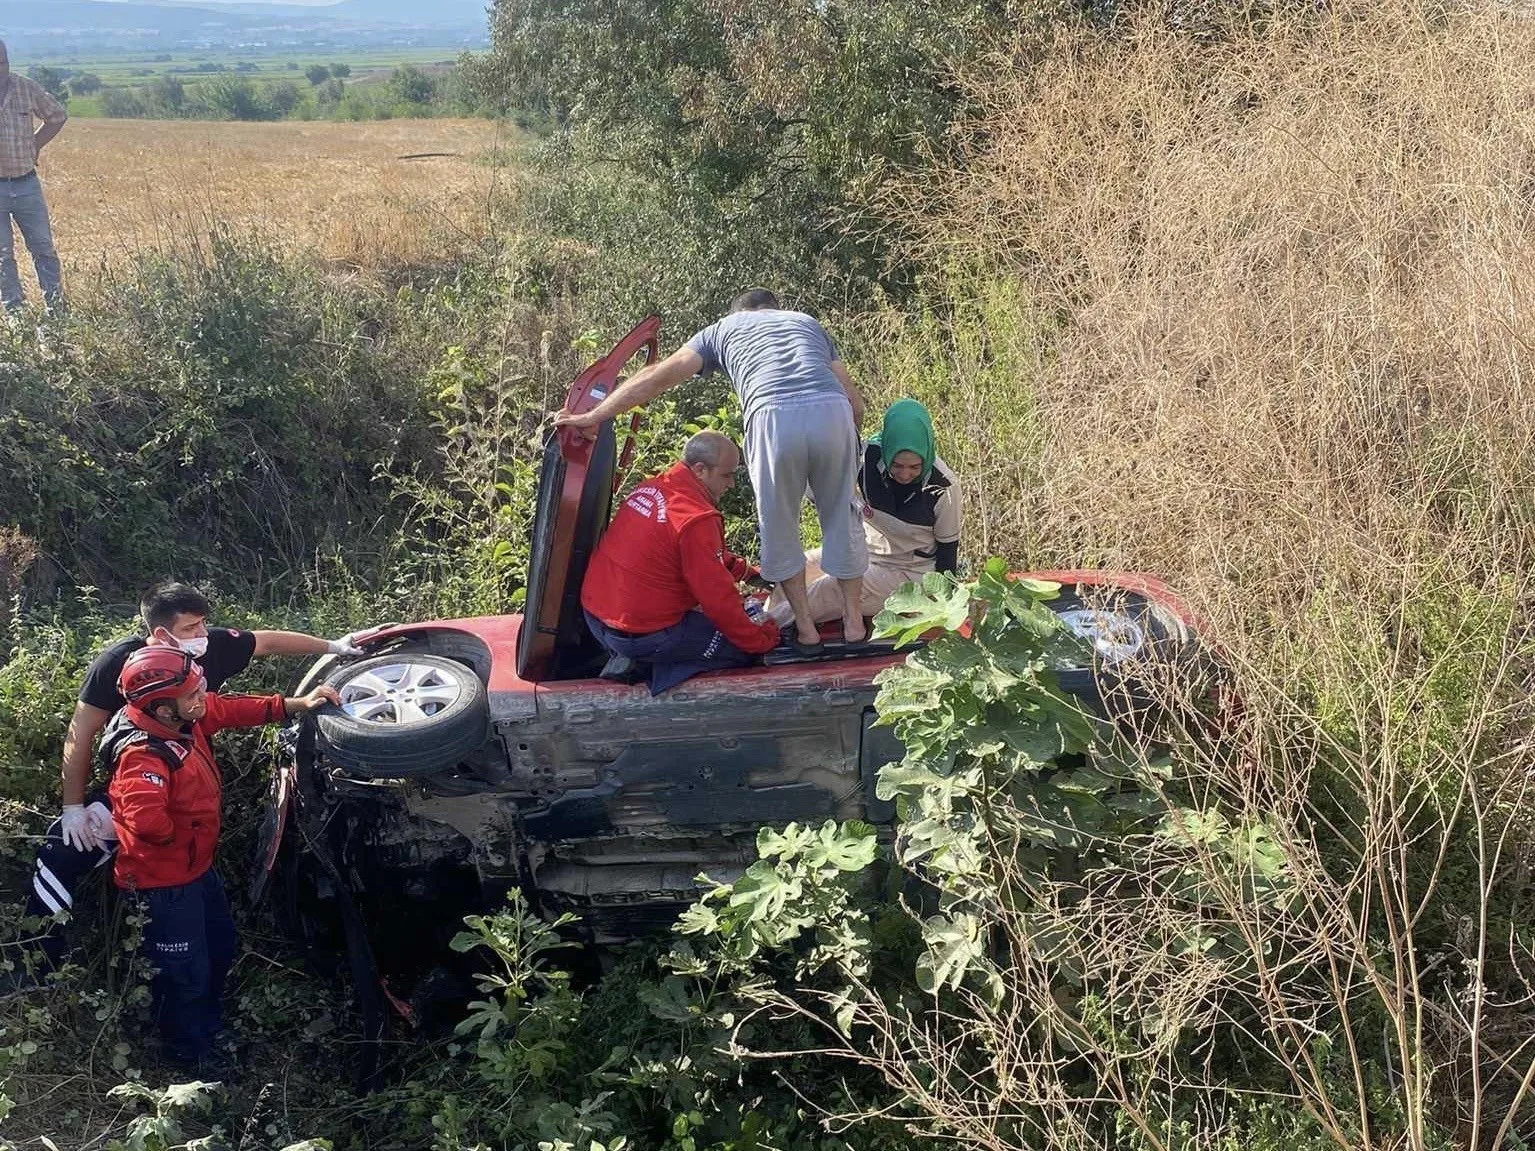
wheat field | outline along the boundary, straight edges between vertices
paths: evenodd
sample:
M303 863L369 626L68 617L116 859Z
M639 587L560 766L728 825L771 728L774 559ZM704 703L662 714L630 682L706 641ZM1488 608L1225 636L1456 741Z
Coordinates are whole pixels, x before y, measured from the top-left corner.
M500 176L488 157L512 144L511 130L484 120L398 120L371 122L287 122L265 123L75 119L43 154L40 167L70 292L88 291L94 275L145 250L175 250L200 242L216 223L237 230L256 230L325 259L364 268L423 262L484 235L492 218Z

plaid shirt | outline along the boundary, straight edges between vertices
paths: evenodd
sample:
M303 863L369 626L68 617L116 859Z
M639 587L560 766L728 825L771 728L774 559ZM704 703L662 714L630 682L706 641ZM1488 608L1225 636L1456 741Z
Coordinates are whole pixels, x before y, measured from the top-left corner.
M36 168L36 149L34 143L34 117L49 123L61 123L68 117L63 106L36 81L13 72L10 76L4 99L0 101L0 178L13 178L26 175Z

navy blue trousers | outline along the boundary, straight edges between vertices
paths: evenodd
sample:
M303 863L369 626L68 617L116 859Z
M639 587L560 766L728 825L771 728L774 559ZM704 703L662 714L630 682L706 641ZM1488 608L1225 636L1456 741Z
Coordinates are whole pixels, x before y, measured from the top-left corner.
M65 843L61 835L61 820L55 819L49 826L35 859L32 885L27 898L25 913L28 917L49 918L60 912L72 912L75 894L80 882L93 871L109 862L117 848L114 840L104 848L79 851ZM40 936L30 941L43 952L48 968L56 968L61 961L66 947L65 924L51 922ZM100 802L109 806L105 793L96 792L85 797L85 805Z
M223 1027L222 999L228 973L236 956L237 935L222 882L213 869L188 884L136 892L135 899L148 918L143 937L143 952L158 972L152 984L153 1013L168 1053L175 1059L191 1062L212 1051L215 1036Z
M691 610L676 624L659 631L637 636L625 636L614 631L589 612L584 614L592 633L602 646L611 653L650 665L649 685L652 694L658 694L704 671L746 666L756 659L729 641L700 610Z

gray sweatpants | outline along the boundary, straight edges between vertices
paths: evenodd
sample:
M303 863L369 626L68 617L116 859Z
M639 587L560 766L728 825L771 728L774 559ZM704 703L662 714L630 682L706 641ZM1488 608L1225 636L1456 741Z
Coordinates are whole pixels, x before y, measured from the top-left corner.
M757 503L763 578L776 583L798 574L806 565L799 528L800 512L808 487L822 528L822 569L839 580L861 577L867 564L867 554L852 510L859 446L849 401L839 395L786 406L770 406L754 413L745 431L747 464Z

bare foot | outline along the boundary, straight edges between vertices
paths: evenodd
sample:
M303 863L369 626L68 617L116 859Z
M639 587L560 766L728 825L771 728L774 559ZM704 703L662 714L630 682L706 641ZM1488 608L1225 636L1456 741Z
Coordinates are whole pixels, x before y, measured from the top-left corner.
M796 628L796 634L797 640L801 645L812 646L820 643L821 641L819 630L813 628L808 635L802 629Z
M858 617L854 623L850 623L844 618L843 633L845 642L852 644L862 643L867 639L868 634L862 618Z

